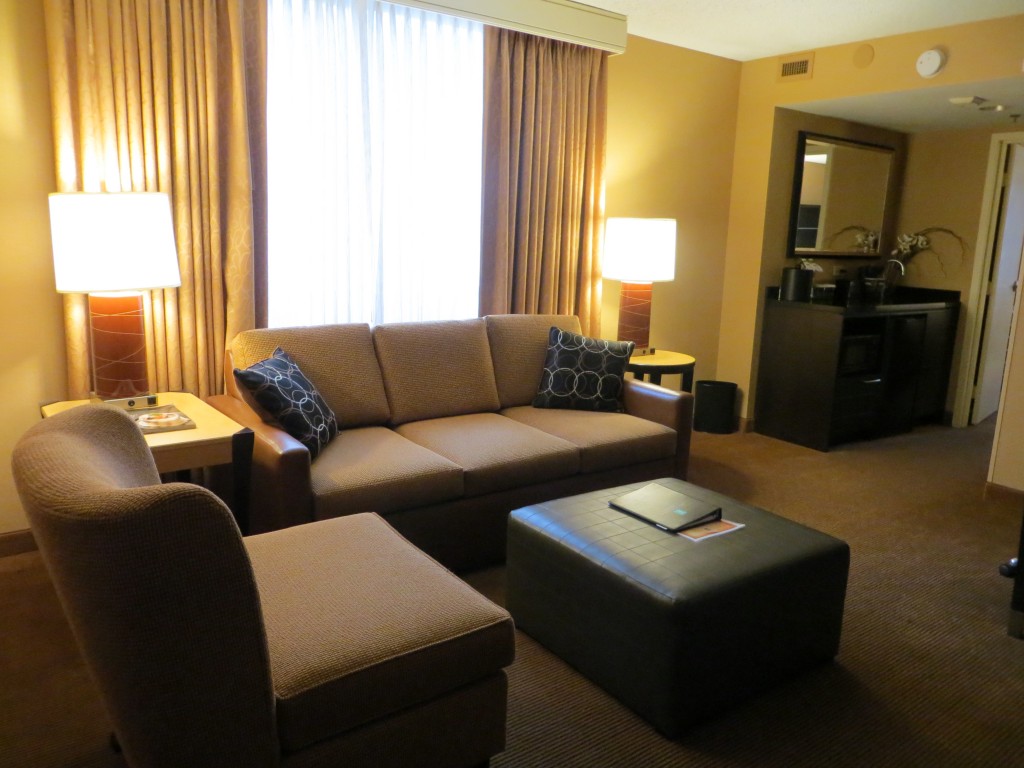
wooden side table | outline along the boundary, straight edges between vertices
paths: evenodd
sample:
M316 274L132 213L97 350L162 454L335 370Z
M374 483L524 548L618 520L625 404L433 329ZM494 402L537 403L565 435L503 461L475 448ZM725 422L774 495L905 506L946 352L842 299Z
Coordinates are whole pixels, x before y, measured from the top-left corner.
M231 466L234 497L232 511L243 534L247 533L249 491L254 437L252 431L229 418L191 393L170 392L158 394L159 405L173 405L195 422L196 428L145 434L145 439L153 454L157 469L162 474L179 472L184 470L226 465ZM97 401L85 400L52 402L40 408L44 418L66 410Z
M625 370L632 372L639 380L643 381L645 375L649 375L651 383L660 385L662 374L682 374L682 391L692 392L695 364L695 357L686 354L663 350L656 350L655 352L643 355L635 354L631 357Z

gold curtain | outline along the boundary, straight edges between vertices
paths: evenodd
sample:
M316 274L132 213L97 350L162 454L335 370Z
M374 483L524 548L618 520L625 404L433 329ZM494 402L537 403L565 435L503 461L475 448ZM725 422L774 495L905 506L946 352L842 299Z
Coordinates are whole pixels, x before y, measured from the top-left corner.
M484 165L481 283L481 314L514 313L577 313L585 333L599 334L601 295L600 249L604 212L604 178L607 90L607 54L594 49L489 27L485 37Z
M254 325L254 290L253 203L246 88L258 90L264 70L259 51L265 20L264 3L244 0L44 0L59 192L163 191L171 197L182 287L145 293L147 353L151 386L155 391L187 390L203 398L222 389L225 340ZM86 296L66 295L65 310L69 398L85 397L90 389Z

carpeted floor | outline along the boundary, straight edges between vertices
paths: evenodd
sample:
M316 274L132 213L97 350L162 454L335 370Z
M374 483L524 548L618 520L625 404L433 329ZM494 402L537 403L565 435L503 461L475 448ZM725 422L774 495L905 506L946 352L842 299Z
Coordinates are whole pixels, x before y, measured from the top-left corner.
M851 544L852 560L842 644L837 661L803 675L669 741L521 632L517 660L511 668L507 751L491 762L497 768L633 766L872 766L1006 766L1024 764L1024 642L1005 633L1011 583L997 574L997 565L1012 556L1022 522L1019 503L983 498L992 424L968 429L925 427L908 434L820 453L753 434L694 435L690 480L843 538ZM107 725L36 553L0 559L0 767L93 768L122 765L106 748ZM466 576L468 581L498 601L502 600L504 571L498 568Z

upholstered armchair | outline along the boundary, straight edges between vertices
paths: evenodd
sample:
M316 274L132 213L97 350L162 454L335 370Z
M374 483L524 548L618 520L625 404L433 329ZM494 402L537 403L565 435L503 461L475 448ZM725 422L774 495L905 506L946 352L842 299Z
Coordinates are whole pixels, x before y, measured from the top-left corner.
M407 542L375 514L358 514L243 539L227 507L205 488L185 483L162 484L144 439L128 415L110 406L88 405L48 418L27 431L13 451L13 472L31 527L82 653L96 681L127 763L133 766L203 767L314 766L483 766L504 747L507 690L504 670L515 654L511 617Z

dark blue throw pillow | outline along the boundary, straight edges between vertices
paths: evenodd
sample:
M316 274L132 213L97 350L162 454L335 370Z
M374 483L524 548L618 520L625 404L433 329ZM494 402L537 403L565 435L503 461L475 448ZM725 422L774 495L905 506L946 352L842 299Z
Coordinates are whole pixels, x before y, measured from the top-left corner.
M553 327L549 331L549 344L538 394L532 402L535 407L616 412L621 410L620 399L626 366L635 346L632 341L624 342L595 339Z
M309 449L312 458L316 458L319 453L338 433L338 425L335 415L314 386L290 356L278 347L270 358L260 361L246 369L233 369L236 380L250 392L262 408L275 418L285 431Z

